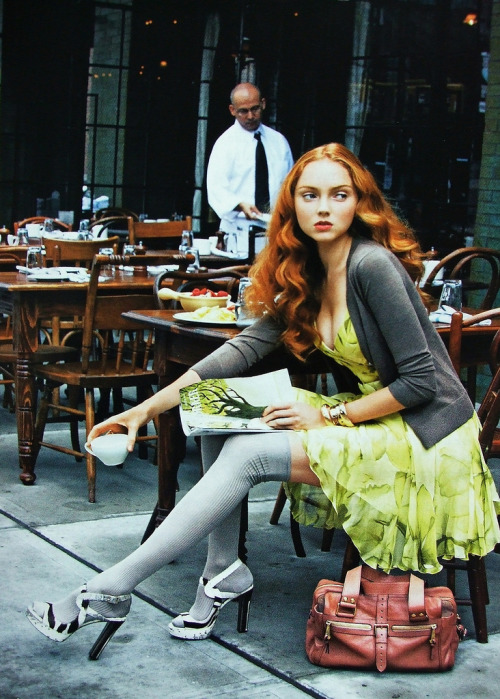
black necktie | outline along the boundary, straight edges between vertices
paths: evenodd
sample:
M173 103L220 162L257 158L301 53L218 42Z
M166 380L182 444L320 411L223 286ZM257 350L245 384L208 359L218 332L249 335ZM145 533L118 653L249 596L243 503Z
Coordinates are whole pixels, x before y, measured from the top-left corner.
M255 159L256 157L255 178L255 204L261 212L265 212L269 209L270 197L269 193L268 170L265 148L261 141L261 135L259 131L253 136L257 141Z

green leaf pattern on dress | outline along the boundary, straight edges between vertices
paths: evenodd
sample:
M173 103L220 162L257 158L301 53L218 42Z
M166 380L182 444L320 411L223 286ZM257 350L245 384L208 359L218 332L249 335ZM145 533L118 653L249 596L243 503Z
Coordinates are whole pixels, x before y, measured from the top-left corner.
M300 484L284 484L294 518L302 524L319 527L344 528L359 551L364 562L387 572L395 568L435 574L442 568L438 558L467 558L469 554L482 556L492 549L500 538L496 515L500 510L500 503L491 474L484 461L477 438L479 422L475 414L470 420L430 449L425 449L400 412L353 427L331 426L302 432L303 443L313 470L320 480L321 488ZM350 401L381 388L376 371L362 355L350 318L347 317L337 336L333 350L321 343L320 349L339 363L349 368L359 379L359 395L345 393L327 397L296 388L296 399L318 407L325 402L335 405L344 400Z

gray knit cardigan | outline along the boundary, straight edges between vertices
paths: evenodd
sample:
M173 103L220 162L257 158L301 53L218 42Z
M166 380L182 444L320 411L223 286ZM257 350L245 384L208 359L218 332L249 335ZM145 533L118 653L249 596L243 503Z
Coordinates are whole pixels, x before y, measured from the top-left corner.
M451 364L446 348L431 322L413 282L396 256L375 241L354 237L347 262L347 306L363 355L376 370L382 383L405 408L402 415L427 449L466 422L473 415L473 406ZM260 359L279 346L283 326L269 316L265 316L193 367L202 379L233 376L245 372Z

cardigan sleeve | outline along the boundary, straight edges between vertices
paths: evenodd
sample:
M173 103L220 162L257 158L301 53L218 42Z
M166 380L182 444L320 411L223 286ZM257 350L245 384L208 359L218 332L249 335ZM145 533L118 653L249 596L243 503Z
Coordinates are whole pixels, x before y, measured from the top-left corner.
M281 344L281 337L283 329L271 316L263 316L233 339L229 340L208 356L193 366L193 370L197 372L201 379L212 378L225 378L240 375L251 367Z
M436 390L435 366L422 323L429 323L426 310L408 274L397 257L377 244L365 247L366 251L354 266L350 279L354 293L348 294L348 303L362 351L370 362L376 367L382 382L399 402L407 408L429 401L434 397Z

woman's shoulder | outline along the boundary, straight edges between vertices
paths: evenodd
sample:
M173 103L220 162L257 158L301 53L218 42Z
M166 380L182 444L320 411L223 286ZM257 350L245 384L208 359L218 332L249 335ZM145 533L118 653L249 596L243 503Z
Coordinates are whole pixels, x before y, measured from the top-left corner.
M398 261L397 257L389 250L379 243L373 240L358 237L353 239L351 250L351 262L357 265L376 265L389 263L393 266Z

